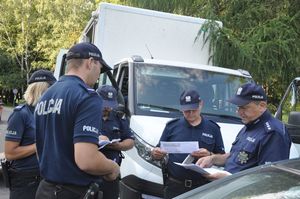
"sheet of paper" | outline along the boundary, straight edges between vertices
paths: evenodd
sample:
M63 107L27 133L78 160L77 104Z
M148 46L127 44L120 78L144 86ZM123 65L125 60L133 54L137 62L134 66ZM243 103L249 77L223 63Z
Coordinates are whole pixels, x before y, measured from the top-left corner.
M199 148L198 142L197 141L179 142L167 142L161 141L160 144L160 148L168 153L192 153L193 151L197 151Z
M112 140L99 140L99 141L98 145L99 143L99 149L101 149L105 147L106 145L111 144L115 142L118 142L122 139L114 139Z
M229 175L230 175L232 174L226 171L215 168L203 168L195 164L184 164L176 162L174 162L174 163L187 169L189 169L197 172L203 174L210 174L219 173L217 172L225 173Z

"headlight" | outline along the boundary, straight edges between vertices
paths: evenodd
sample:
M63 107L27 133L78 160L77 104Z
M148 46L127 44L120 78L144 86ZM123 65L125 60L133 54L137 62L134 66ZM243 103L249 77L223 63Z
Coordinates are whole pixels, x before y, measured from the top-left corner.
M149 144L141 138L136 134L135 135L135 146L140 157L141 157L146 161L160 168L161 166L161 165L160 161L154 160L152 159L151 154L151 150L155 147Z

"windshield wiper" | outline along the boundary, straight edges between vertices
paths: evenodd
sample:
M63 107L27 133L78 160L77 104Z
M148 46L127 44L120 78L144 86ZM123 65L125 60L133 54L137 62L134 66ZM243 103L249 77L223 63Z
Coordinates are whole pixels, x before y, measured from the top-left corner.
M153 109L159 109L159 110L156 110L158 111L174 112L181 112L181 111L175 108L161 106L149 104L138 103L137 106L145 108L147 108L151 109L151 111L157 111Z

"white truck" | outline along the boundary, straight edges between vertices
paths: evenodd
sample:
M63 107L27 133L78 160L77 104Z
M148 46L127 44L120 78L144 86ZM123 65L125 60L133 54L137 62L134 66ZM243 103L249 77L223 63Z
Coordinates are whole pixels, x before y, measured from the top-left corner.
M98 85L111 84L117 88L119 93L119 103L124 104L127 110L131 128L136 136L134 148L124 153L125 157L122 163L121 170L120 199L147 198L163 198L163 180L159 162L151 160L150 151L158 142L166 123L173 118L179 117L183 114L179 110L179 97L183 90L193 88L198 90L204 102L204 107L202 111L202 115L217 122L221 128L225 149L228 152L237 134L243 125L236 113L236 107L227 101L242 83L253 81L251 76L247 71L222 68L209 65L209 53L208 44L204 45L203 37L194 40L206 19L196 18L106 3L101 3L99 7L93 14L82 34L80 41L86 41L91 42L98 46L109 65L113 66L113 71L100 76ZM55 74L57 78L64 73L64 58L66 50L62 50L59 54L56 65ZM298 153L293 146L290 157L298 157Z

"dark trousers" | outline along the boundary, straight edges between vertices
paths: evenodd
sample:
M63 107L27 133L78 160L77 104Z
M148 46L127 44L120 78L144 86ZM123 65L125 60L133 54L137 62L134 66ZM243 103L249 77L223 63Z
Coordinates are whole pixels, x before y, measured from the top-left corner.
M119 195L119 185L120 177L117 178L117 179L113 181L109 181L103 180L103 182L101 184L101 189L103 193L103 199L118 199Z
M10 175L10 184L11 182L10 190L10 194L9 198L12 199L34 199L38 186L39 186L40 178L39 174L38 174L34 172L24 172L20 171L18 172L12 172Z
M36 199L82 199L84 196L88 188L89 187L84 186L68 185L60 185L48 182L44 180L41 181L36 194Z
M195 183L195 182L190 183L183 181L177 180L173 178L171 179L166 179L164 190L164 199L170 199L196 188L204 184L206 184L206 182L202 182L200 181Z

